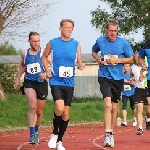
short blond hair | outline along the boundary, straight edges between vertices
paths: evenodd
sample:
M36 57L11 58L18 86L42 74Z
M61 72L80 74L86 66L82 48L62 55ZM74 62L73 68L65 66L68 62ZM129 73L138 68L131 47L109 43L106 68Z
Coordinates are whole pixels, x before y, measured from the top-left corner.
M109 27L109 25L117 26L118 28L118 23L116 21L112 20L113 21L109 21L106 26L106 29L110 28Z
M61 28L62 27L64 23L64 22L68 22L72 23L72 24L74 28L74 21L73 21L70 19L62 19L60 23Z

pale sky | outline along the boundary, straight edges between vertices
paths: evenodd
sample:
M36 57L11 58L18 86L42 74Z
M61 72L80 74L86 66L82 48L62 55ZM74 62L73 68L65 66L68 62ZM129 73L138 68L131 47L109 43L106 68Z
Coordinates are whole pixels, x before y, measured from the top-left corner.
M100 4L102 8L108 10L106 11L110 12L110 10L108 6L98 0L60 0L60 1L55 8L54 11L47 16L46 15L46 19L50 19L51 21L50 28L48 32L44 35L41 36L41 47L45 47L46 44L50 39L55 38L60 36L59 25L60 21L63 19L71 19L75 22L75 26L73 32L72 37L80 42L82 49L82 53L91 53L91 49L96 40L100 35L100 31L98 31L90 24L91 16L90 12L93 10L95 10L97 8L98 4ZM28 38L28 32L27 34L27 38L23 39L23 41L19 41L17 38L13 43L13 45L18 49L28 49L29 47L29 43L27 42ZM139 41L143 39L142 38L140 31L138 32L140 33L130 36L136 39L135 40L135 41ZM34 31L39 31L37 30L39 29L36 30L36 25ZM29 30L32 31L33 29Z

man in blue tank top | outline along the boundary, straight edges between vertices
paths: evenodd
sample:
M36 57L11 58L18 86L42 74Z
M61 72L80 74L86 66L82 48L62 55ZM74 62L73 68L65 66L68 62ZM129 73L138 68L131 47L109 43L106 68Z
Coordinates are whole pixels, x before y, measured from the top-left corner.
M46 74L43 67L41 60L41 56L42 56L44 50L40 48L40 35L36 32L30 32L29 34L29 38L30 48L27 50L23 50L21 53L21 61L18 72L16 77L16 81L14 85L14 89L18 89L20 79L23 73L25 73L23 87L21 88L27 99L29 107L28 114L28 119L30 131L30 136L29 143L34 144L38 144L39 140L38 135L38 129L40 125L42 117L42 113L45 103L46 98L48 94L48 84L46 78Z
M128 42L124 39L117 36L118 28L118 24L114 21L110 21L106 26L106 30L107 36L101 37L98 38L92 48L92 55L99 65L98 75L98 79L100 86L100 90L103 96L104 100L104 113L105 131L106 133L104 141L104 146L107 147L114 147L113 129L116 121L117 112L118 106L117 104L119 101L123 85L124 74L123 71L123 64L129 63L127 64L133 63L133 51L131 47ZM101 52L101 58L98 53L98 52Z
M74 89L75 64L76 58L77 56L77 65L78 69L83 70L85 66L82 62L81 52L81 48L80 43L72 38L70 38L73 30L74 24L74 22L70 19L64 19L60 22L60 26L59 30L61 31L61 36L57 38L55 38L51 40L47 43L45 52L43 53L42 60L47 76L48 77L50 78L49 82L51 89L52 96L55 103L55 110L53 118L53 126L54 128L49 141L48 143L48 147L51 148L55 148L58 150L65 150L65 149L62 144L62 138L67 128L67 127L69 120L69 114L73 95ZM46 59L50 54L50 52L52 57L51 60L51 71L49 70L48 65Z
M146 129L149 130L150 130L150 40L149 40L144 43L142 45L139 51L139 56L138 60L140 65L141 65L142 69L141 72L142 70L142 76L139 78L142 78L144 72L147 71L147 75L146 73L147 78L146 81L148 82L145 82L145 86L146 86L148 91L147 91L146 95L147 93L146 97L147 95L147 101L148 105L146 105L146 119L145 117L146 125ZM147 57L147 62L146 60Z

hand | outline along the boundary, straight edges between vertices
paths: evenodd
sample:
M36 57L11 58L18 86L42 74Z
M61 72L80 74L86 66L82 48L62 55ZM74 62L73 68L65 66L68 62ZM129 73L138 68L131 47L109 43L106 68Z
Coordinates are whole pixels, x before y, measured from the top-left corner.
M128 83L128 80L124 79L124 82L127 83Z
M46 78L51 78L52 77L51 72L50 70L46 72Z
M19 86L19 81L16 81L14 85L13 86L14 89L17 90Z
M83 63L79 63L81 64L77 64L77 67L79 70L83 70L85 68L85 64Z
M107 64L113 65L118 63L118 58L113 55L108 55L111 57L108 59L106 59Z
M46 80L47 79L46 74L46 72L43 73L42 72L39 76L41 80Z
M146 77L146 75L142 74L144 75L140 75L139 80L141 83Z
M141 68L143 72L148 70L148 66L145 65Z
M99 57L99 59L97 61L100 66L104 65L104 58L103 57Z

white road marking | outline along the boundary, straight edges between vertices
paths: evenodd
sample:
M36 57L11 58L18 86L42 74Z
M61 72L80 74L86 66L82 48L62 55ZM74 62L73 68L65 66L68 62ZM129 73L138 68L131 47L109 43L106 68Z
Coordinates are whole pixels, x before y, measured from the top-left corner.
M92 141L93 145L95 145L97 147L102 149L103 150L109 150L109 149L102 146L96 143L97 140L105 136L103 135L100 136L96 138ZM125 130L126 132L132 130L134 128ZM114 132L117 136L119 132L120 133L123 131L118 131L118 133Z
M17 146L17 150L21 150L21 148L25 145L30 143L28 142L26 142L20 145L19 146L18 148ZM46 137L42 137L39 139L44 139Z

